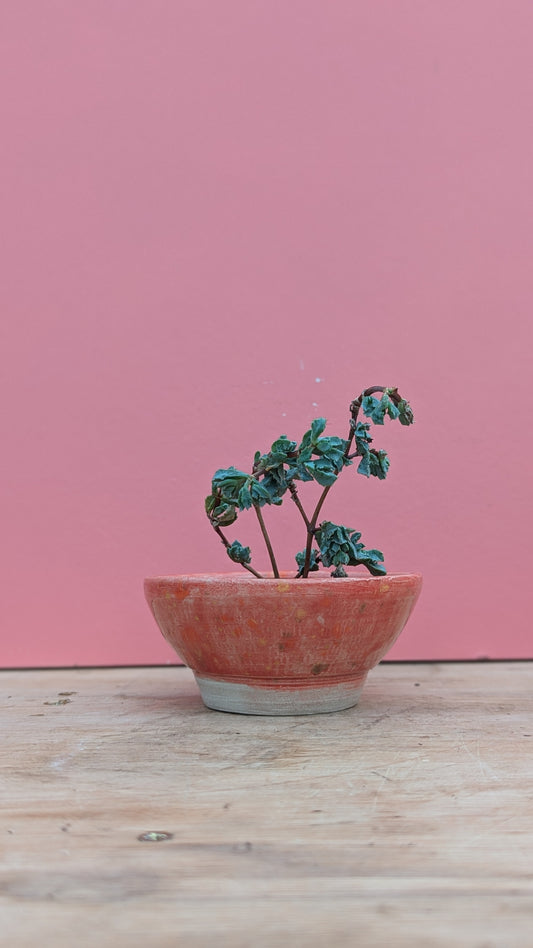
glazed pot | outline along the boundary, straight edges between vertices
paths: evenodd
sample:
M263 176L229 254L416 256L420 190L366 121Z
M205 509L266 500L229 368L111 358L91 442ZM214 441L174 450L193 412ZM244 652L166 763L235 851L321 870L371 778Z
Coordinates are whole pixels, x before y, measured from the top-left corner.
M422 580L418 573L399 573L376 577L355 572L345 578L332 578L327 574L314 574L305 579L293 579L294 574L283 574L282 579L258 579L243 571L238 573L214 573L150 578L145 580L145 597L164 637L194 673L205 705L215 710L264 715L303 714L341 710L356 705L368 672L380 661L399 636L419 596Z

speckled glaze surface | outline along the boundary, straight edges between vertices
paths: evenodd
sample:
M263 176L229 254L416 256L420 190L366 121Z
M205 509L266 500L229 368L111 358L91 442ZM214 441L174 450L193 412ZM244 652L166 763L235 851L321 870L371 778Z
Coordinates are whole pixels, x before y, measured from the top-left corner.
M160 630L185 663L194 671L205 705L218 710L255 714L291 714L327 712L355 706L368 672L383 658L400 634L418 598L423 578L417 573L395 573L383 577L355 574L343 579L331 579L327 573L298 581L285 573L281 579L259 580L243 572L159 577L145 579L145 596Z

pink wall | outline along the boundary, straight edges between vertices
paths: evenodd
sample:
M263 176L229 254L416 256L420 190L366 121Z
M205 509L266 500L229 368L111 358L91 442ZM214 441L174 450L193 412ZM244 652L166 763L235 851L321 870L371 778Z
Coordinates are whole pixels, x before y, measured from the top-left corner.
M361 530L367 543L384 549L390 569L419 568L425 575L425 589L416 613L393 654L396 658L531 657L530 369L532 336L533 128L531 121L533 5L527 0L170 0L3 0L0 18L3 244L1 352L2 536L1 634L4 666L172 662L142 599L142 578L147 574L227 569L228 560L203 516L203 499L216 466L243 465L282 432L299 437L313 416L325 414L338 434L345 434L348 401L366 384L398 384L415 406L418 424L411 429L384 428L380 440L393 459L385 485L346 473L326 512ZM268 517L291 551L303 545L292 526L292 508Z

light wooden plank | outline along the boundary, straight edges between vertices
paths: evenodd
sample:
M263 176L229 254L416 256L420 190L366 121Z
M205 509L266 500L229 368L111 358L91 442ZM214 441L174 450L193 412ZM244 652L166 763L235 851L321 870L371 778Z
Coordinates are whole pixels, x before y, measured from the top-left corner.
M3 711L1 840L1 930L8 946L175 945L269 948L290 942L291 946L436 946L526 948L533 940L533 663L382 665L369 677L359 708L325 716L274 718L228 715L204 709L190 672L183 667L5 672L0 675ZM154 829L173 834L164 842L140 842L138 836Z

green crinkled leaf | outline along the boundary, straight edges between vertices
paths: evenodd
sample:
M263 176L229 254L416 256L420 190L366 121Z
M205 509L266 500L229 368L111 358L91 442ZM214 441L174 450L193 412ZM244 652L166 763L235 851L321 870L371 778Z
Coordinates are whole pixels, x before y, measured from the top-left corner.
M296 578L301 577L305 563L306 550L296 553L295 557L299 570ZM313 549L311 551L310 564L309 571L315 571L319 570L319 553Z
M360 534L350 528L327 521L323 521L320 525L315 535L320 550L322 562L327 566L350 565L354 550L353 544L360 538Z
M326 418L317 418L312 421L311 427L305 434L299 446L283 435L273 443L269 454L261 456L254 463L256 473L261 476L270 499L264 502L279 503L292 481L297 480L306 481L315 480L323 487L331 486L335 481L337 475L344 466L352 463L346 456L347 442L337 437L320 437L326 426Z
M228 526L235 522L238 516L235 505L223 502L212 510L210 517L211 521L220 527L224 526Z
M383 425L384 421L384 409L382 412L381 401L372 395L367 395L363 397L361 404L363 414L371 419L374 424Z
M372 549L368 550L359 542L361 534L342 525L338 525L325 520L316 531L315 537L320 549L321 560L326 567L332 566L336 567L364 565L373 575L382 575L386 573L383 563L383 555L380 551Z
M370 425L367 423L357 422L354 426L352 423L352 429L354 433L354 437L357 451L358 454L363 456L369 452L369 446L373 440L369 433L370 429Z
M374 449L370 449L363 457L357 468L357 472L367 477L374 476L382 480L386 478L390 465L390 460L386 452L382 450L378 451Z
M314 419L311 424L311 437L312 443L316 443L317 439L321 436L326 427L327 422L325 418L319 417L321 418Z
M312 450L312 433L311 428L305 432L300 444L298 447L298 452L306 451L307 449Z
M325 418L316 418L311 423L311 428L306 431L298 448L299 452L312 448L322 433L325 429L327 423Z
M393 421L399 417L399 411L395 403L390 397L389 391L386 391L382 396L381 402L382 404L382 409ZM397 390L391 390L395 392Z
M289 440L286 435L281 435L272 445L269 453L262 458L264 469L268 469L269 466L275 466L281 462L285 462L290 454L295 452L297 447L296 442Z
M239 470L232 466L226 469L218 469L213 476L213 483L218 490L225 482L229 485L234 483L241 485L249 476L248 474Z
M379 479L383 480L386 478L390 465L390 460L387 454L384 450L376 450L372 449L369 453L370 463L370 469L371 475L375 476Z
M359 464L357 469L357 473L364 475L362 476L370 477L371 473L370 464L370 455L368 451L362 458Z
M297 444L283 435L272 444L270 453L254 458L254 469L257 475L262 478L258 483L262 486L259 490L253 489L254 495L258 499L253 501L260 504L267 503L281 504L283 495L289 487L289 477L285 465L289 466L295 462L291 455L296 455Z
M372 395L364 396L362 402L362 409L364 414L372 420L375 425L383 425L385 416L388 414L390 418L394 420L400 416L400 411L390 396L389 392L395 392L395 389L385 390L380 399Z
M250 486L248 480L241 488L238 493L238 505L241 510L249 509L252 505L252 500L250 492Z
M217 470L213 476L212 483L212 493L218 492L223 500L233 503L238 503L239 493L249 479L250 475L231 466L230 468Z
M410 425L414 423L414 417L412 409L409 403L403 398L398 404L399 416L400 423L405 426Z
M215 493L207 496L205 499L205 510L210 520L214 525L221 526L227 526L234 522L237 518L237 512L233 504L222 501L219 493Z
M306 466L311 460L311 452L304 451L300 457L296 459L286 471L286 476L287 482L294 480L300 480L306 482L313 480L312 474L307 471Z
M383 425L385 416L388 414L391 419L399 419L401 424L406 426L411 425L414 421L414 417L410 404L404 399L399 399L398 393L396 388L386 388L380 400L372 395L364 396L362 400L362 409L364 414L368 417L376 424Z
M205 499L205 510L208 516L210 515L212 511L217 505L218 499L215 494L209 494Z
M279 466L266 472L261 481L262 488L267 491L270 498L269 503L278 505L282 503L283 496L288 488L287 478L283 466Z
M346 457L347 442L339 437L333 436L334 437L321 438L317 441L314 450L319 456L327 458L336 468L338 474L344 465L352 463Z
M308 474L323 487L331 486L337 479L337 472L333 464L326 458L322 457L305 463L304 467Z
M251 552L249 546L244 546L236 539L232 544L226 547L226 552L232 561L239 564L249 564L251 561Z
M380 550L362 549L358 553L358 561L357 565L364 565L373 576L381 576L386 575L386 570L383 564L384 557Z
M272 499L268 490L264 485L264 484L252 478L249 485L249 492L253 503L259 506L272 503Z
M241 510L248 509L255 505L262 506L273 502L271 495L267 488L262 483L252 476L249 476L246 482L240 490L238 495L237 504Z
M318 438L315 444L301 451L298 463L295 467L295 475L303 480L311 478L317 481L323 487L331 486L344 466L353 463L346 456L347 442L337 436ZM307 477L303 476L302 468L307 473Z
M241 510L249 509L254 505L261 506L275 502L271 492L251 474L247 474L234 468L218 470L213 477L212 488L216 500L222 503L235 505Z

